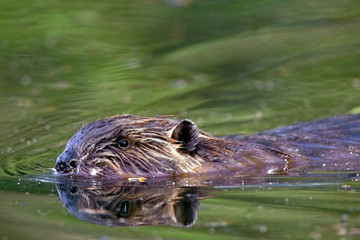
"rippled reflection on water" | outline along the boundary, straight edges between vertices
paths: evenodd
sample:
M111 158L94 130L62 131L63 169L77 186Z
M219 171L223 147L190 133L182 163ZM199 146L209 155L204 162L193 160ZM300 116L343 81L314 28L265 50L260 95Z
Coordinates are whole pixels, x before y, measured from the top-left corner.
M253 177L226 174L221 182L217 176L215 182L201 177L193 178L132 180L109 182L85 179L56 178L52 175L36 176L30 179L26 178L12 179L0 178L1 203L0 208L2 213L0 219L5 224L0 227L2 237L11 236L16 239L22 237L39 238L38 232L42 233L41 239L57 236L71 240L74 236L93 237L104 237L116 240L119 233L126 238L139 238L160 236L175 238L180 234L194 236L206 237L209 233L220 238L225 236L258 238L260 237L279 238L296 233L299 239L306 239L314 235L329 238L347 237L351 239L358 236L360 173L350 172L317 172L309 173L311 177L304 175L296 177L273 176ZM117 226L123 228L107 228Z
M174 226L190 226L194 224L197 218L199 195L198 190L194 188L152 187L138 186L113 186L95 187L91 186L87 187L83 184L62 184L60 183L56 185L60 197L69 211L75 216L80 219L94 224L103 225L114 227L116 226L120 227L139 226L168 224ZM200 197L206 197L206 193L202 195L205 195Z

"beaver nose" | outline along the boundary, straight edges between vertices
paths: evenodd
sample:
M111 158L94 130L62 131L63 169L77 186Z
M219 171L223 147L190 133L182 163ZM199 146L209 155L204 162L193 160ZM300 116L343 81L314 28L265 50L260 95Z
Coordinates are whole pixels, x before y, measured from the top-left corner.
M66 173L71 172L76 169L77 165L77 161L76 159L72 159L69 161L58 160L55 167L56 171L59 172Z
M74 158L74 154L68 151L65 151L59 156L56 162L55 168L57 172L62 173L68 173L73 171L77 168L78 164L78 162L76 158Z

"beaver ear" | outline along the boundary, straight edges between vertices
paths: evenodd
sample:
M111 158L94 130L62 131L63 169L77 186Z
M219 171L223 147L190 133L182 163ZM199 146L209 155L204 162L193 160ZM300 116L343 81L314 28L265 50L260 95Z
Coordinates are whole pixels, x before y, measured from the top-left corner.
M171 135L171 138L175 139L181 143L181 150L188 152L195 150L196 146L198 142L199 131L197 127L192 121L185 119L184 119L175 127Z

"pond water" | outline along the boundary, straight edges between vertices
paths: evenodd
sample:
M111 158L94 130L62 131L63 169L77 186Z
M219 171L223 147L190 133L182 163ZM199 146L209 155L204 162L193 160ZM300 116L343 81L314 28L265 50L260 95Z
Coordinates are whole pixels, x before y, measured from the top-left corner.
M249 177L236 175L214 182L195 177L168 181L126 182L107 183L69 181L55 178L52 174L56 159L70 137L87 122L108 116L125 113L148 116L165 115L192 119L199 127L216 136L239 133L249 134L295 123L343 113L360 113L360 3L354 0L296 0L292 1L274 0L214 0L194 1L190 0L144 1L16 1L2 0L0 4L0 126L0 236L1 240L22 239L223 239L360 239L360 171L357 167L340 171L310 171L293 176L275 176ZM108 216L102 223L99 216L93 216L96 209L112 209L111 202L116 202L118 215ZM136 207L137 219L142 219L144 226L135 225L132 211ZM121 227L108 227L114 222Z

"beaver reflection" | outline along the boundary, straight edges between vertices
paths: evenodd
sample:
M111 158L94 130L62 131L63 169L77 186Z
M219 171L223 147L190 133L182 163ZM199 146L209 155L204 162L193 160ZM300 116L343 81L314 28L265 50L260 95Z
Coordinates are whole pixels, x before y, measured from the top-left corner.
M95 224L101 225L125 227L130 226L155 225L166 224L176 226L190 226L196 222L199 204L198 200L206 197L206 194L200 192L194 188L178 188L129 186L113 187L92 187L80 185L57 184L57 189L61 199L70 212L79 219Z

